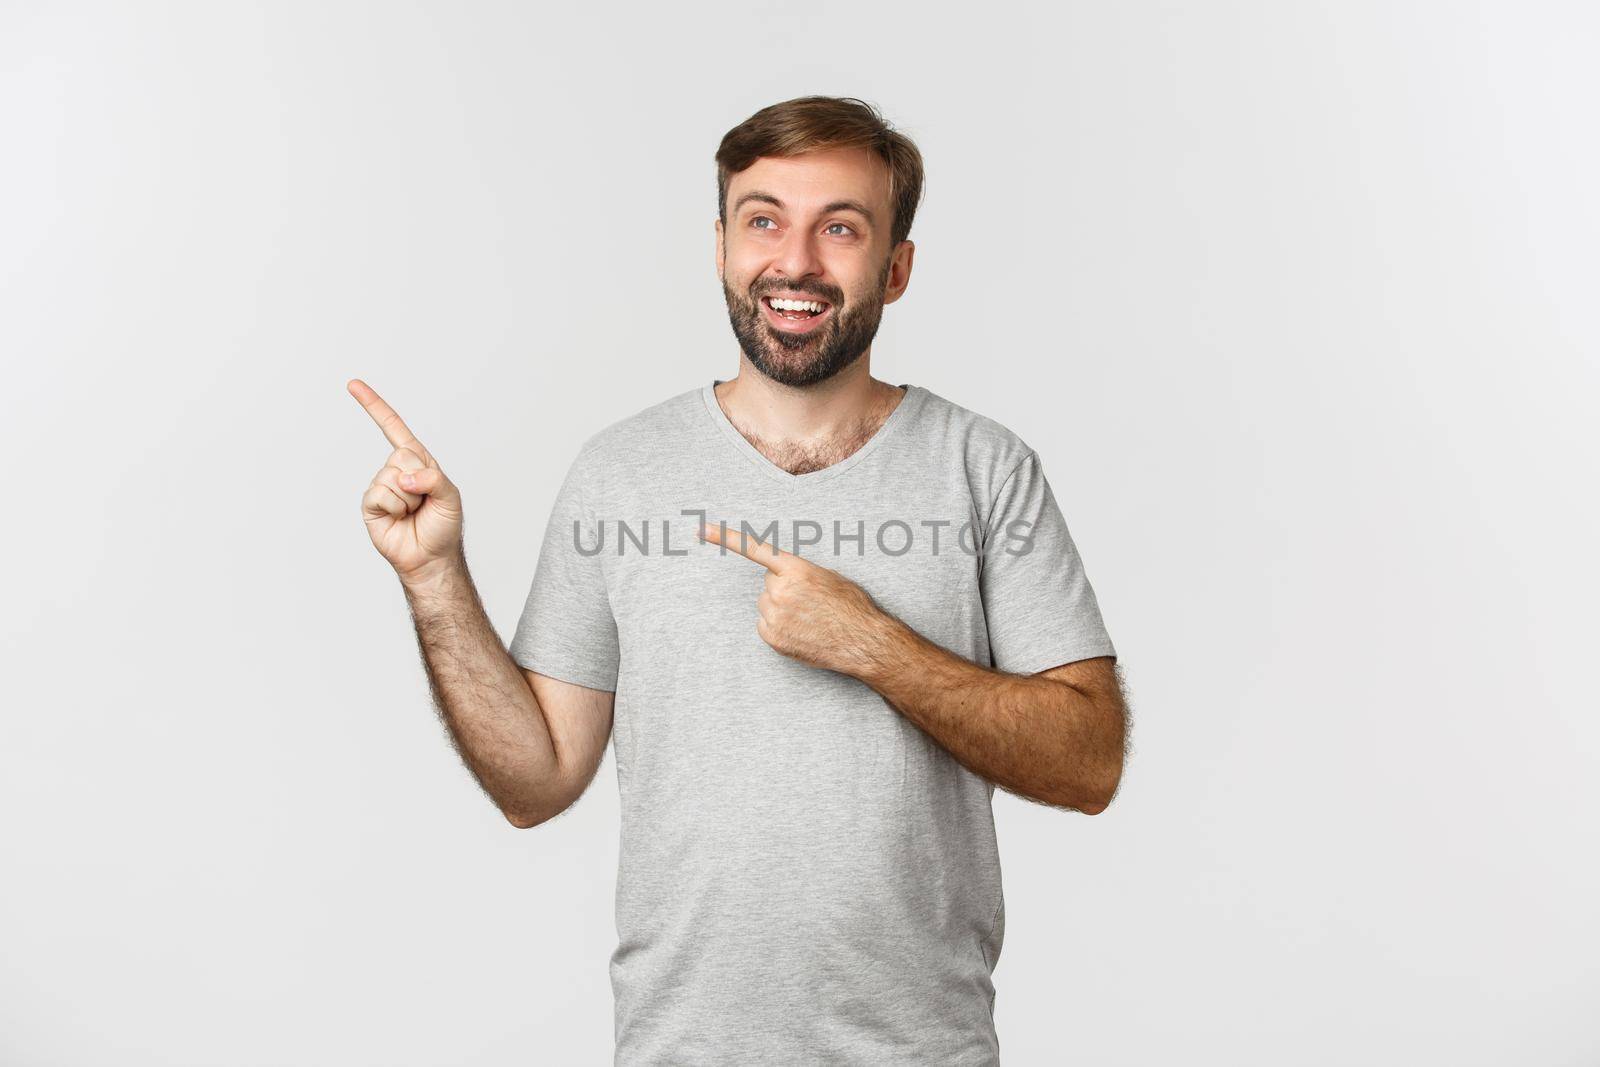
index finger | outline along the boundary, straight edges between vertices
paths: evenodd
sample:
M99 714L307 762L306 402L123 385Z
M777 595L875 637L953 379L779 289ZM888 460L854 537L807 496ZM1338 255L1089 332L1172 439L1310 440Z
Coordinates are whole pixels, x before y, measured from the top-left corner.
M781 573L793 555L782 551L769 543L745 534L742 527L738 529L703 521L698 532L703 540L719 544L766 567L775 573Z
M347 389L360 402L382 431L389 442L396 448L411 446L425 455L425 451L397 413L369 386L359 379L352 379L347 385Z

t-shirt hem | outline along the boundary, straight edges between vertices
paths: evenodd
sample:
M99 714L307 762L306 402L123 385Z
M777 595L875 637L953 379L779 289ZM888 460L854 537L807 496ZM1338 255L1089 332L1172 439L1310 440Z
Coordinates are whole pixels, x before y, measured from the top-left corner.
M614 693L616 689L616 678L593 669L549 659L542 655L513 650L512 655L513 661L523 668L553 678L592 689Z
M1115 658L1117 654L1114 644L1108 640L1093 642L1057 652L1029 657L1021 661L1019 665L1010 665L1000 668L1009 673L1023 675L1030 675L1059 666L1087 659L1108 656Z

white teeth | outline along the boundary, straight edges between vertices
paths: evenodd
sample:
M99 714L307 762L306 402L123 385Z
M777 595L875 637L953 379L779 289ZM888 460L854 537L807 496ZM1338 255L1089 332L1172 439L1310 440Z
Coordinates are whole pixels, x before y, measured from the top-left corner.
M820 313L824 307L822 303L814 301L805 301L777 298L769 298L769 303L775 310L805 310Z

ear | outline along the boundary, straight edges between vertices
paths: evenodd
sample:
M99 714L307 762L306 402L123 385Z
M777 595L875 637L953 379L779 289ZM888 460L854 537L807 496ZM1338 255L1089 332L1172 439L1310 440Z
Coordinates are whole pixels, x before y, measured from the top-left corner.
M717 273L720 282L724 279L724 250L723 225L720 216L715 223L716 246L715 254Z
M898 245L893 253L884 302L887 305L899 299L909 284L915 249L914 242L905 239Z

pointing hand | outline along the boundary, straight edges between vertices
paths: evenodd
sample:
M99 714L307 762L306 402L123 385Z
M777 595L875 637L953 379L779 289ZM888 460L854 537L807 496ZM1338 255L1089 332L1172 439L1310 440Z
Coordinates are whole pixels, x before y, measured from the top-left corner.
M698 532L702 540L721 545L766 568L765 589L758 599L757 634L779 653L805 663L857 677L874 668L890 648L888 636L899 623L881 610L863 588L833 570L744 534L735 522L723 529L719 524L703 523Z
M462 560L462 501L458 489L446 476L429 451L418 441L393 409L360 378L347 382L347 389L369 413L394 448L362 497L362 514L372 542L404 582L423 579Z

